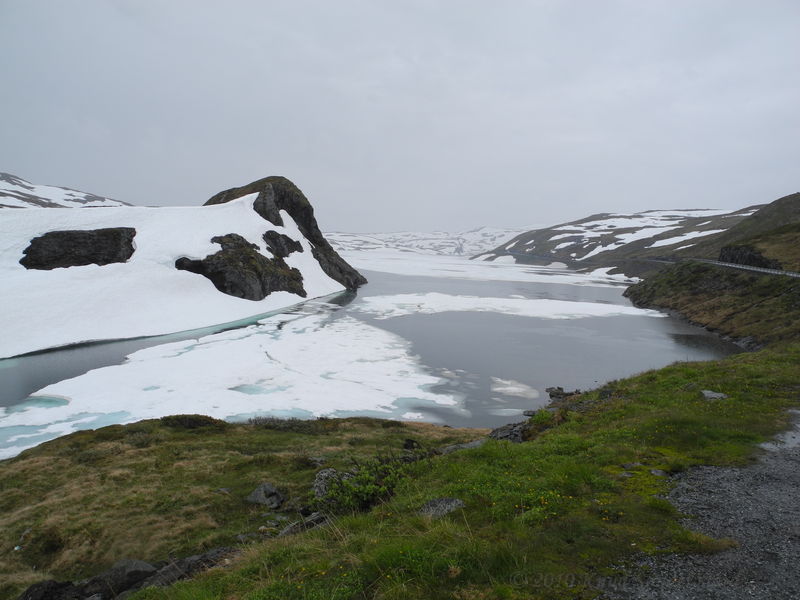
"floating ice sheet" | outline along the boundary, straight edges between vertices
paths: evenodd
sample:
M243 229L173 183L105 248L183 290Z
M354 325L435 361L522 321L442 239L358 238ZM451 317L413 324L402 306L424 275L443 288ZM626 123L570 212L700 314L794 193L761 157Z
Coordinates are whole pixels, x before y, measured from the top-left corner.
M376 296L364 298L354 309L374 315L378 320L413 314L430 314L455 311L464 311L493 312L512 315L548 319L573 319L589 317L622 316L626 315L660 317L667 316L657 311L623 305L543 299L497 298L461 295L451 295L434 292L428 293Z
M0 458L13 456L25 448L81 428L96 427L112 422L124 423L178 413L200 413L223 419L240 420L258 414L308 417L343 414L373 414L389 417L419 418L412 407L434 404L456 407L458 402L452 395L432 393L429 388L443 381L425 372L416 357L409 353L410 343L400 337L347 316L335 319L324 314L276 315L255 326L145 349L130 355L125 363L93 370L81 376L51 385L37 392L29 401L10 410L0 409Z
M495 261L471 260L461 257L418 255L396 251L367 252L342 252L343 258L357 269L403 275L486 281L536 282L604 287L615 287L631 283L620 276L593 275L583 274L553 265L547 267L505 263Z

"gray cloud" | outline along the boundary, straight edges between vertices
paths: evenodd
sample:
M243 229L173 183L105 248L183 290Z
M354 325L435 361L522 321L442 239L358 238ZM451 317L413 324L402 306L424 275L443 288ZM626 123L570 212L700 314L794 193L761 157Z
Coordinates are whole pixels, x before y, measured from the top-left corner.
M688 0L442 1L312 0L261 2L90 0L0 0L0 48L5 59L2 69L0 168L38 182L70 186L140 204L198 204L219 190L274 173L292 178L314 202L323 228L331 230L461 229L482 225L548 224L597 212L676 207L741 207L797 191L800 143L800 5L793 0Z

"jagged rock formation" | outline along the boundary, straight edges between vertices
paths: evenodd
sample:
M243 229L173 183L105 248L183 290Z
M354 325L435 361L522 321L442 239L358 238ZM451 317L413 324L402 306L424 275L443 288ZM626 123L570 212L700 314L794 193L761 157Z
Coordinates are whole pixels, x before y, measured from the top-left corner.
M780 261L764 257L761 252L752 246L748 245L734 245L723 247L720 252L718 261L756 267L781 270L782 268Z
M340 283L348 289L353 290L367 282L365 278L341 258L333 249L320 231L314 215L312 206L300 190L288 179L278 176L270 176L240 187L231 189L218 193L207 201L204 205L213 205L225 203L249 194L258 193L258 197L254 203L254 210L266 220L277 226L283 226L283 220L280 215L281 210L286 211L293 219L302 233L312 245L312 253L328 276Z
M302 245L297 241L293 240L285 234L281 234L271 230L264 234L263 239L272 253L277 257L286 258L293 252L303 252Z
M127 227L117 227L91 230L79 230L51 231L31 240L30 244L24 251L24 257L18 262L28 269L47 270L94 264L101 265L126 262L134 253L133 240L137 230Z
M227 294L245 299L257 301L276 291L286 291L306 298L302 275L298 269L290 268L280 256L270 259L260 254L256 245L249 242L238 234L231 233L226 235L213 237L211 241L222 246L221 250L200 260L194 260L183 256L175 262L175 268L203 275L211 281L217 289Z

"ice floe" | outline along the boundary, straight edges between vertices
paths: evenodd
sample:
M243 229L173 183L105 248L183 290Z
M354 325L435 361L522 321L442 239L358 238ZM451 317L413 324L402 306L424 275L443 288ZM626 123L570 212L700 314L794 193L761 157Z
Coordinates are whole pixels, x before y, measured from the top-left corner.
M410 343L398 336L348 316L333 319L323 314L275 315L257 325L191 340L152 347L131 354L124 364L92 370L84 375L48 386L32 396L30 400L11 409L0 409L0 458L14 455L24 448L79 429L100 427L111 422L124 423L178 413L198 413L238 421L257 414L304 417L352 414L373 414L387 417L417 419L425 415L409 408L427 404L456 407L458 401L453 395L433 393L429 388L443 380L428 373L410 351Z
M358 270L385 272L401 275L433 277L482 281L502 281L567 284L602 287L614 287L631 282L617 276L598 276L582 274L562 267L564 263L555 263L551 266L541 266L501 263L497 261L470 260L453 256L422 256L393 251L374 252L341 252L342 257Z
M664 317L664 314L654 310L642 309L627 305L547 299L495 298L478 296L454 295L433 292L427 293L376 296L363 298L353 309L374 315L378 320L414 314L432 314L444 312L492 312L511 315L547 319L574 319L590 317L623 316L627 315L640 316Z

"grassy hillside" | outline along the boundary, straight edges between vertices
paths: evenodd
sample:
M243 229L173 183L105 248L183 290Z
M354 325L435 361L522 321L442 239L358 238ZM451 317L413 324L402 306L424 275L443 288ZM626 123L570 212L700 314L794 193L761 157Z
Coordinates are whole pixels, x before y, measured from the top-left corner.
M390 500L365 513L345 512L332 525L295 536L253 544L232 566L212 570L194 580L177 584L167 590L150 588L134 595L135 600L235 598L241 600L327 599L584 599L593 598L601 581L625 584L620 566L637 552L716 552L736 542L708 538L682 528L677 512L662 496L669 487L668 475L698 464L743 464L750 460L754 445L786 425L785 408L797 404L799 345L714 362L679 364L618 382L574 399L555 416L544 412L533 418L542 430L532 441L520 444L490 441L483 447L415 463ZM449 496L463 500L466 507L437 520L417 514L427 500ZM728 393L729 399L709 401L702 398L703 388Z
M690 320L722 334L736 338L751 338L757 345L800 339L800 279L782 276L744 272L701 263L687 262L672 266L626 290L625 294L638 306L673 310Z
M275 483L289 498L287 506L281 507L284 515L294 519L298 508L309 501L309 487L319 466L351 469L353 460L363 460L381 453L401 454L405 439L413 439L427 448L475 439L486 432L362 418L306 421L262 420L259 425L229 424L209 418L167 418L80 432L48 442L0 464L0 599L14 598L26 586L43 578L76 579L102 571L120 558L159 560L174 556L187 556L214 546L236 544L235 535L251 533L274 519L263 516L266 509L243 500L262 481Z
M719 254L719 250L724 246L738 243L756 237L770 235L774 230L788 225L800 223L800 193L795 193L776 200L761 208L752 215L742 220L726 231L701 242L687 249L674 253L679 256L716 259Z

